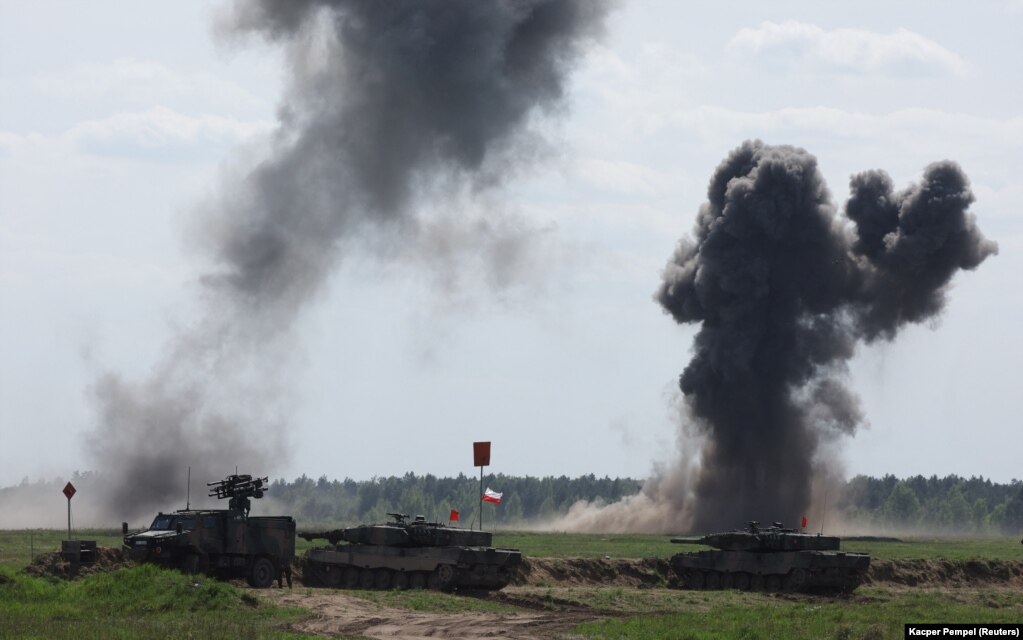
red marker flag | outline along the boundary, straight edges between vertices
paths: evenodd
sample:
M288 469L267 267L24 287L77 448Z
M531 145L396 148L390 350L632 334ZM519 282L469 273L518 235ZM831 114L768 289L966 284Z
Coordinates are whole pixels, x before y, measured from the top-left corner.
M455 522L459 521L459 513L456 509L451 509L450 513L449 520Z
M805 529L807 526L807 518L804 516L803 515L801 522L801 528Z
M502 493L494 492L488 487L485 491L483 497L483 501L497 504L501 504Z

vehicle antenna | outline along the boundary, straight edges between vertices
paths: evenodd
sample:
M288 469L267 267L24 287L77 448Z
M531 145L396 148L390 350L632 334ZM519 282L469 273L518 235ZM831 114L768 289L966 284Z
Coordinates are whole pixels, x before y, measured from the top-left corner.
M822 510L821 519L821 527L819 535L823 535L824 527L824 523L826 512L827 496L827 492L825 492L824 497L824 502Z
M188 470L186 489L186 511L190 509L190 467L189 465Z

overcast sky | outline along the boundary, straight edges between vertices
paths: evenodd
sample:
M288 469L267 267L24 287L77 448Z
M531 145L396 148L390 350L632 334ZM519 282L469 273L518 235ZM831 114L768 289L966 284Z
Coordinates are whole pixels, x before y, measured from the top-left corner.
M513 474L643 476L674 452L678 419L672 408L696 327L678 327L651 298L679 237L689 234L712 172L727 153L748 138L803 147L814 154L839 207L853 172L884 168L903 189L936 160L957 160L972 181L978 225L1001 251L975 271L956 275L947 310L936 324L907 329L891 344L860 348L849 383L861 398L869 425L843 446L846 474L979 474L1002 482L1021 477L1023 395L1020 391L1023 241L1023 2L773 2L689 3L631 0L612 14L603 44L590 48L573 73L564 115L537 125L548 144L535 162L472 205L541 231L528 266L511 274L479 274L471 257L438 271L407 257L376 258L369 250L345 256L326 290L300 317L291 393L290 453L270 475L364 479L397 473L472 474L471 441L493 440L492 471ZM195 250L194 217L225 175L261 152L276 125L284 75L282 51L261 40L228 40L214 28L223 3L183 0L173 3L0 1L0 486L92 468L84 446L98 418L89 388L104 370L142 379L158 361L170 334L194 320L204 260Z

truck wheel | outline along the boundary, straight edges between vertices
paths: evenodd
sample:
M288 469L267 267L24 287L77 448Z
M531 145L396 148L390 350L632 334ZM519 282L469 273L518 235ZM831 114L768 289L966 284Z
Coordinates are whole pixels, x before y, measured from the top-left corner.
M248 578L248 584L254 588L269 588L274 580L275 574L273 563L267 558L263 557L258 557L253 563Z

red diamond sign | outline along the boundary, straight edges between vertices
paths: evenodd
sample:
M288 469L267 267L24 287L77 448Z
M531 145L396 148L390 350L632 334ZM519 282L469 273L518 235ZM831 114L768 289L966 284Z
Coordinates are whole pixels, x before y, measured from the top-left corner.
M76 492L76 490L72 483L69 481L63 489L63 493L67 498L70 501L73 496Z

